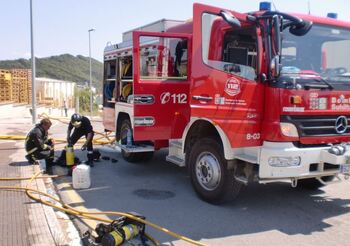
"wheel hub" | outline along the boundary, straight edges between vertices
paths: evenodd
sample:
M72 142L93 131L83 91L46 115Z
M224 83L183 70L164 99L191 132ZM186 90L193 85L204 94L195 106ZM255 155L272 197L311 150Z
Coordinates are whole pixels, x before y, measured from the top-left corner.
M208 152L203 152L205 153L201 153L197 159L196 166L196 176L199 183L204 189L209 190L213 190L217 188L220 182L221 178L221 170L219 162L216 157L212 154Z

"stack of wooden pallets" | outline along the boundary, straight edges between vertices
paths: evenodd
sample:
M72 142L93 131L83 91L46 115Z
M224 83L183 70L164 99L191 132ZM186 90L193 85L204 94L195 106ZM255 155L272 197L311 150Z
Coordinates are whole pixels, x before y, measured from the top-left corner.
M0 70L0 102L11 101L12 101L12 87L11 72L7 70Z
M13 69L11 70L12 78L12 99L14 102L21 103L30 103L31 101L31 70L29 69Z
M32 103L32 73L31 69L28 70L27 79L28 79L27 82L28 80L27 84L27 88L28 94L27 92L28 98L28 99L27 103L30 104Z

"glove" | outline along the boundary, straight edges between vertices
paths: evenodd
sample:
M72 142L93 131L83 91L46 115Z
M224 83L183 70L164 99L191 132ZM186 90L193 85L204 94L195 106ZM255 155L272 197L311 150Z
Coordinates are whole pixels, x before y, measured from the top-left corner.
M81 148L82 152L83 151L87 149L87 142L86 144L85 142Z
M50 138L50 140L49 138L47 142L49 146L53 147L55 144L55 142L53 138Z
M46 144L44 144L42 148L44 150L52 150L52 147Z

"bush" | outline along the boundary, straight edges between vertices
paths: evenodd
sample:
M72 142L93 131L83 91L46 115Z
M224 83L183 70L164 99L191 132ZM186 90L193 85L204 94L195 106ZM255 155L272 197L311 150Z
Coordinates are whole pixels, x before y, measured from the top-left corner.
M75 97L78 98L79 98L79 112L83 114L86 113L90 113L90 89L88 88L82 88L84 89L79 89L75 90ZM93 103L93 112L97 112L98 110L98 106L96 102L94 102ZM94 101L94 93L93 95L93 101Z

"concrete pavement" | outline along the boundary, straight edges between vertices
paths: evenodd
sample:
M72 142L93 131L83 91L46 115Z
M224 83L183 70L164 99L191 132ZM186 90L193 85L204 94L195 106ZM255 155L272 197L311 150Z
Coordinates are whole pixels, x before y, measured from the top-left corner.
M14 191L8 191L0 190L0 231L1 245L50 245L67 245L68 243L61 229L56 217L54 211L39 203L32 201L24 192ZM4 157L0 159L0 177L28 177L32 176L34 172L38 171L38 166L29 165L23 158L19 158L19 153L23 152L19 143L11 142L6 142L0 141L0 154ZM0 186L26 186L28 181L0 181ZM33 183L33 188L46 192L47 190L43 180L35 180Z
M0 190L0 245L9 246L46 245L80 245L80 237L67 216L61 213L55 211L51 208L31 200L27 196L24 192ZM38 171L38 166L29 165L25 159L24 141L0 140L0 172L0 177L31 177L34 173ZM15 117L16 114L10 110L4 110L0 106L0 135L4 134L25 135L32 127L30 116ZM32 187L51 194L55 194L55 188L50 180L37 179L33 183ZM20 186L25 187L28 181L0 181L0 186Z

